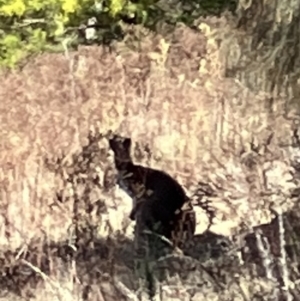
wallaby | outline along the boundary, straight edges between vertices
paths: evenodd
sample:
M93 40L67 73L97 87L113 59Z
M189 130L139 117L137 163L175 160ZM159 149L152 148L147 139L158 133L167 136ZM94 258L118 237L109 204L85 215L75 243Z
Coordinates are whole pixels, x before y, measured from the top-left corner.
M132 198L133 202L130 218L135 221L137 212L142 212L139 216L139 220L142 220L146 228L168 238L172 243L177 244L177 240L187 234L190 236L194 236L196 222L195 213L188 197L180 184L168 174L162 171L145 167L140 165L135 165L130 154L132 142L130 138L124 137L117 135L113 135L109 140L109 145L114 153L114 162L118 173L117 180L117 184Z

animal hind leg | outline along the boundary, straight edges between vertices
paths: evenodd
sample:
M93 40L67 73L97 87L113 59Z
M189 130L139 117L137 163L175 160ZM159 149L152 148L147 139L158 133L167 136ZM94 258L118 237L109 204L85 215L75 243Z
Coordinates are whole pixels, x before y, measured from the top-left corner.
M194 235L196 226L196 216L194 210L187 209L189 210L182 210L178 213L175 215L175 219L173 222L172 237L172 241L175 247L182 248L185 242L191 240Z

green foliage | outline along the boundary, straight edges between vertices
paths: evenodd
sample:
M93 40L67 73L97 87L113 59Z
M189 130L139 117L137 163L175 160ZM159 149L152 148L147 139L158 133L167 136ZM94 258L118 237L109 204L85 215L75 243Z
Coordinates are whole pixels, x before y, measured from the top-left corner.
M21 42L20 37L16 34L8 34L1 40L0 41L0 48L2 61L1 59L0 64L2 65L6 65L10 67L11 67L22 58L23 55L21 49Z
M92 7L94 3L92 0L0 0L0 66L7 66L12 67L21 59L32 53L37 53L55 46L68 36L66 31L74 14L82 14L82 8Z
M63 49L62 42L68 40L70 45L75 47L82 43L103 43L123 36L122 29L119 24L120 20L131 23L140 24L153 30L157 29L157 24L163 22L173 24L179 21L189 25L200 15L205 15L206 11L214 13L220 11L225 6L238 0L200 0L196 1L186 0L154 0L43 0L0 0L0 66L7 66L12 67L22 59L31 54L52 50L55 51ZM86 27L91 17L95 19L95 37L87 39L85 30L81 30L82 25Z
M0 14L6 16L10 16L10 17L14 15L21 16L23 15L26 9L25 3L21 0L12 1L12 0L10 1L1 1L2 6L0 8Z

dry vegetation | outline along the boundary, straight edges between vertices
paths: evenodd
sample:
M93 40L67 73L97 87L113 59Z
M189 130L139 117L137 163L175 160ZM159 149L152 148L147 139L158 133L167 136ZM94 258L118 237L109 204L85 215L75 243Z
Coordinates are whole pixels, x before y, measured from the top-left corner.
M1 264L0 283L1 291L0 300L21 298L45 300L137 300L139 284L133 271L132 226L128 218L131 202L126 195L115 186L112 159L104 134L110 130L132 137L135 142L134 158L138 162L167 171L182 183L190 196L194 197L198 221L196 237L185 256L175 256L158 261L154 267L159 279L160 299L165 300L273 300L279 296L288 300L298 289L298 250L296 245L298 168L296 164L298 156L297 125L295 116L283 114L285 99L266 93L254 93L237 80L225 78L224 49L224 34L220 44L218 30L222 27L226 33L225 19L211 19L200 24L201 34L179 25L169 42L158 35L150 34L141 45L141 51L126 50L118 45L111 51L101 47L83 47L74 53L44 54L30 62L23 70L1 75L0 106L1 125L0 182L1 191L0 232ZM196 203L200 193L215 208L217 217L209 232L204 232L208 223L205 211ZM265 104L273 97L272 110ZM244 249L239 258L236 247ZM283 242L289 251L287 256ZM290 291L282 289L286 285Z

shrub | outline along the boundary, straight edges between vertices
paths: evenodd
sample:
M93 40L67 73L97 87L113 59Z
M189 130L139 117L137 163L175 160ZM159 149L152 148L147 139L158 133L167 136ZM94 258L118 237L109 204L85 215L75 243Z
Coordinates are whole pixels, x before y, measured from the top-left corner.
M179 21L192 26L193 20L208 13L218 14L223 9L234 4L238 0L214 0L206 1L176 0L171 3L166 0L161 0L158 4L156 0L134 0L130 1L120 0L0 0L0 66L12 67L23 58L29 55L47 50L55 51L62 50L62 41L68 41L70 46L75 47L80 43L95 42L99 43L108 42L124 35L119 24L120 20L131 23L141 24L153 30L157 30L157 23L165 23L174 24ZM86 27L92 27L94 33L87 36Z

